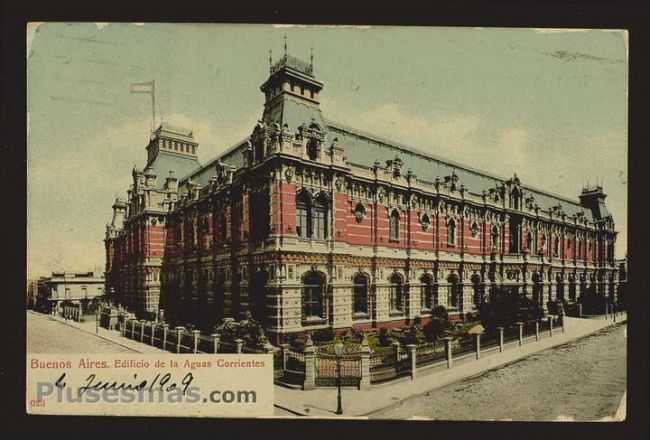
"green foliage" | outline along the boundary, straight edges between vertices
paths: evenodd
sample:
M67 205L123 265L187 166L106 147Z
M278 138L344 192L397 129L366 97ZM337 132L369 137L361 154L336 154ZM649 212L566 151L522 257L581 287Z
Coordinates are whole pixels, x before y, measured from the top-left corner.
M424 326L423 331L424 336L427 341L432 342L442 337L447 329L450 327L448 322L436 317L432 319Z
M540 319L543 315L542 310L529 298L519 293L518 288L508 287L492 289L490 293L490 301L483 303L479 306L479 314L480 320L485 328L489 331L495 331L497 327L506 327L511 326L520 321L525 322Z
M324 328L326 329L321 329L311 332L312 341L315 343L319 343L330 342L334 340L335 334L332 328Z
M424 335L422 331L418 325L414 325L404 329L400 335L399 340L402 345L415 344L419 345L423 344L426 340Z
M579 303L582 304L582 310L583 314L592 315L605 314L605 305L607 302L607 298L603 295L598 294L594 285L593 285L583 291L578 300Z
M235 339L242 339L245 346L252 348L262 348L268 341L262 325L258 322L247 315L242 321L237 322L231 318L225 318L219 325L215 327L214 332L221 335L221 340L230 344L235 344Z
M440 305L435 307L434 307L431 313L432 318L435 319L437 318L443 322L449 322L449 316L447 311L445 307Z
M387 327L381 327L379 331L378 339L379 343L380 346L385 347L390 346L393 340Z

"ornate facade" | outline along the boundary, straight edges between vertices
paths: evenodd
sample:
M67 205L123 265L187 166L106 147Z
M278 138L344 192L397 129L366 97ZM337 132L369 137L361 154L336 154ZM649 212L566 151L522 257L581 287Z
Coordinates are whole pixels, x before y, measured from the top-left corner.
M558 298L574 301L591 285L602 295L616 297L617 273L613 258L616 233L601 187L584 188L578 200L556 196L525 185L515 176L505 180L324 119L318 101L323 85L313 74L313 65L286 55L271 66L268 80L260 87L266 98L262 115L249 137L202 166L197 162L197 145L191 132L163 125L151 135L146 168L133 170L133 182L126 200L117 199L105 239L107 292L117 301L145 316L163 309L167 319L178 324L192 323L208 329L223 317L240 317L248 311L279 341L286 334L325 328L398 326L419 316L426 319L431 308L441 304L458 319L473 311L493 286L511 286L546 307L547 301Z

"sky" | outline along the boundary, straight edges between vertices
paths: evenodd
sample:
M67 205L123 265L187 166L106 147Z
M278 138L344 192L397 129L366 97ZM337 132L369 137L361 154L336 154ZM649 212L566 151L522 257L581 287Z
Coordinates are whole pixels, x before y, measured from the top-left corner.
M269 74L269 49L275 59L282 55L285 35L289 54L308 60L313 46L315 75L325 84L320 104L325 117L509 179L515 172L523 184L576 199L584 185L602 183L619 234L616 257L625 257L627 246L627 116L628 65L627 33L614 30L580 30L366 26L360 27L259 25L84 23L40 23L27 27L28 186L27 273L30 278L59 270L103 269L105 225L111 220L114 198L126 195L133 166L144 167L151 128L151 103L148 95L129 93L130 83L156 81L157 120L192 128L199 145L199 160L204 163L251 133L262 112L264 98L259 88Z

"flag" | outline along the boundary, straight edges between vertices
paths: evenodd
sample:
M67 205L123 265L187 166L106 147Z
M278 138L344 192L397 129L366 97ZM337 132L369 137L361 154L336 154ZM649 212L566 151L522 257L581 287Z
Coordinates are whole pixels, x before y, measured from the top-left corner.
M154 92L154 81L150 81L152 82L144 83L131 83L130 88L130 92L133 93L146 93L153 94Z

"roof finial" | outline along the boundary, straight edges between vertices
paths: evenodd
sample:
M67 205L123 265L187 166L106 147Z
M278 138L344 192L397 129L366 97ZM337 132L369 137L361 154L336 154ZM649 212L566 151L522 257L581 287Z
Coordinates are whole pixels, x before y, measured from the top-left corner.
M270 47L269 52L269 66L271 70L272 67L272 50Z
M284 38L284 54L286 58L287 55L287 37L285 33Z
M310 66L313 70L313 46L314 45L310 46Z

